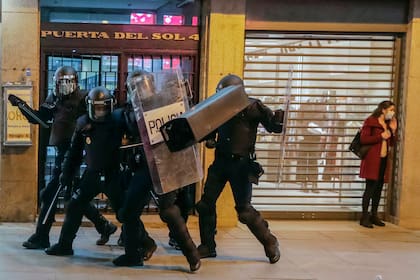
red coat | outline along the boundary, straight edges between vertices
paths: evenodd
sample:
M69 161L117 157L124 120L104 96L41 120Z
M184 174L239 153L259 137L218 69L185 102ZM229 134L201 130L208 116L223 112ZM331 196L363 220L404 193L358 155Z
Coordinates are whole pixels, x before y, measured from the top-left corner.
M370 116L364 122L361 132L361 144L368 144L372 145L364 159L361 160L360 171L359 177L374 180L378 180L379 171L380 165L380 157L382 142L382 138L381 134L385 130L379 122L378 118ZM388 139L387 138L388 154L395 141L395 135L394 135ZM384 182L388 182L389 176L389 165L387 162L387 165L384 178Z

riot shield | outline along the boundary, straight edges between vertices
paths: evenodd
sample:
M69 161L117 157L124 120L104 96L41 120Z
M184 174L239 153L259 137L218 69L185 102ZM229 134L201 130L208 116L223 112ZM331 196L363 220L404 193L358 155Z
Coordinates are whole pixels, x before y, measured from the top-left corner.
M199 103L187 112L178 117L167 122L161 126L161 131L164 139L170 150L174 152L185 148L202 140L214 131L249 105L249 99L242 85L231 85L220 90L205 100Z
M177 152L171 152L166 145L160 132L160 128L163 124L172 119L177 117L189 109L187 96L185 86L182 80L182 73L178 70L168 70L135 77L131 83L131 101L133 105L137 123L143 142L146 156L154 188L157 194L161 194L169 192L199 181L203 176L201 164L198 151L196 146L192 146Z

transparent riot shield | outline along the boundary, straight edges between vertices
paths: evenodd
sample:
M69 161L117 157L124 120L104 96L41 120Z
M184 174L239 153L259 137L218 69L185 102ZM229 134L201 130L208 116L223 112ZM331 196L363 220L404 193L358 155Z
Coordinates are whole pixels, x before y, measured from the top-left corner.
M183 80L182 74L180 70L169 70L161 72L149 73L134 78L131 84L132 93L131 98L138 126L143 142L145 152L153 183L153 187L158 194L166 193L199 181L203 175L199 154L196 146L191 146L178 152L170 152L163 139L160 128L166 122L177 117L189 109L187 93Z

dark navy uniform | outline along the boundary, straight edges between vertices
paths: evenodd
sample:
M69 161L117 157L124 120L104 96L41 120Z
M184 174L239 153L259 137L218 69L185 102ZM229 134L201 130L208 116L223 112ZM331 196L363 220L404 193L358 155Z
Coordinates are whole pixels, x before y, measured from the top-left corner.
M53 169L51 179L44 189L41 190L40 197L41 205L37 224L36 231L28 240L23 243L23 246L29 249L33 249L46 248L50 246L49 237L49 233L55 217L57 201L54 197L59 188L59 176L61 173L61 165L65 154L69 148L72 135L75 128L77 118L86 112L85 98L88 92L77 89L68 95L58 97L54 94L50 94L38 110L33 110L33 113L39 118L45 122L52 120L49 145L56 146L56 152L57 152ZM84 213L85 216L94 223L96 230L103 236L97 242L98 245L103 245L108 241L109 235L116 231L116 226L108 222L93 204L89 204ZM30 123L38 124L35 120L23 110L22 112ZM69 195L71 190L69 186L68 193ZM51 205L50 213L48 212ZM47 212L49 217L46 218Z
M144 226L138 218L144 208L150 200L150 194L153 186L143 148L139 147L132 151L127 161L133 176L129 179L129 185L121 208L118 212L118 218L122 221L130 220L133 221L137 216L136 223L131 223L131 231L128 227L130 223L124 223L125 241L127 249L127 242L144 248L146 254L144 258L148 258L148 252L152 254L151 249L155 242L149 238L146 230L142 233ZM180 190L176 190L162 195L155 194L158 201L159 213L161 218L167 225L173 237L177 242L181 250L186 257L192 271L197 270L200 266L200 258L196 247L190 235L186 226L185 220L182 216L179 208L176 204ZM128 127L131 132L131 142L141 142L133 112L131 105L126 105L125 117ZM142 241L138 239L135 241L129 241L128 233L139 231ZM121 260L116 259L113 263L131 263L126 257L120 256ZM135 234L132 238L136 238ZM126 248L126 256L128 252Z
M81 180L68 205L68 209L60 235L59 242L46 250L46 253L52 255L73 255L72 244L81 223L83 214L86 208L94 197L100 193L104 193L109 198L112 207L116 212L120 208L123 197L123 191L120 185L119 163L118 159L119 155L119 149L124 131L124 125L120 110L116 110L111 114L104 116L102 121L94 121L86 114L82 116L78 119L72 140L71 146L63 163L63 172L60 179L64 185L66 181L67 183L79 167L84 156L86 165L86 169L82 176Z
M192 239L187 229L185 220L181 214L180 208L175 204L178 197L179 191L177 190L157 196L160 217L167 225L170 231L190 265L190 270L195 271L199 269L201 265L200 257L197 248ZM129 95L135 97L139 88L141 88L152 96L156 94L154 90L154 80L153 75L145 71L137 70L129 74L126 82ZM152 187L152 180L145 160L142 165L141 163L136 170L132 179L133 184L137 184L139 186L133 188L144 195L147 188L146 186ZM135 119L131 117L133 124Z
M282 132L282 111L278 110L280 118L259 100L250 98L250 105L217 129L217 139L208 139L207 145L215 146L215 159L208 169L208 173L204 188L204 192L196 207L199 214L199 221L201 244L198 249L202 258L209 257L216 257L216 244L215 240L216 226L216 202L227 182L230 182L235 203L235 207L240 222L246 224L251 231L264 246L265 252L271 263L277 262L280 257L277 238L268 230L268 224L251 204L252 190L252 182L256 183L261 171L259 164L255 162L255 145L258 125L261 123L269 132Z

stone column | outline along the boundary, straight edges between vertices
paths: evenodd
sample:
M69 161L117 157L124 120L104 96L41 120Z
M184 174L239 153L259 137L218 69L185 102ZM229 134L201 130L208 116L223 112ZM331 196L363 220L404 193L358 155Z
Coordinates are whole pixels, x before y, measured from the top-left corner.
M231 73L242 77L243 73L244 45L245 19L245 0L231 1L215 0L205 1L203 5L205 14L202 18L205 29L201 37L202 44L201 65L200 69L203 69L201 85L202 100L214 94L216 86L220 79L226 75ZM218 226L235 226L237 223L236 213L234 209L234 202L230 186L228 184L218 201L217 206ZM214 158L214 150L205 149L203 155L204 161L205 179L207 169Z
M403 153L402 158L402 179L400 193L399 207L398 224L404 227L415 229L420 229L420 194L419 177L418 177L420 157L419 140L420 133L419 112L418 107L420 103L420 35L420 0L412 0L410 9L411 19L408 25L406 45L405 74L404 85L405 93L405 113L404 136L402 140Z
M12 1L2 1L2 5L0 29L0 43L1 83L22 81L25 68L30 67L34 87L33 94L33 106L38 109L39 91L38 87L40 46L39 35L39 9L37 0L16 0ZM38 127L33 125L31 134L32 145L28 147L8 147L1 146L0 179L0 221L26 222L35 220L37 208L37 181L38 159ZM1 135L3 140L3 131L5 122L2 110L1 115ZM1 105L3 109L3 94Z

